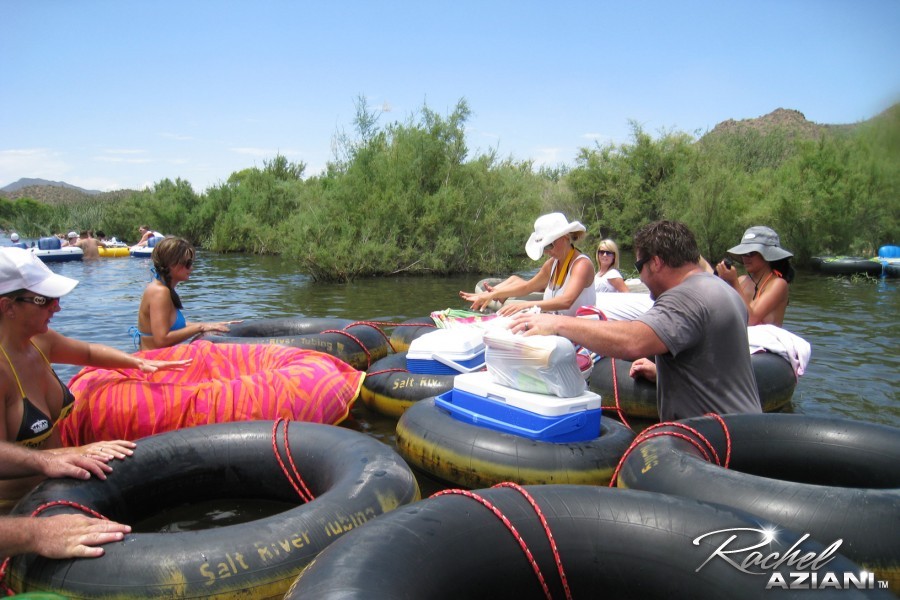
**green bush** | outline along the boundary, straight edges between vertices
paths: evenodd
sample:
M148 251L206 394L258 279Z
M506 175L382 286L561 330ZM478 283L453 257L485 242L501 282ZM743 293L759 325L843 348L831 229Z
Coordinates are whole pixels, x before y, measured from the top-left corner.
M613 237L627 250L634 230L654 219L682 219L696 232L703 255L718 260L749 225L772 225L801 264L818 254L873 254L881 244L900 243L900 104L866 124L842 129L805 127L803 136L789 129L722 128L697 140L682 132L664 131L654 138L632 122L632 141L580 149L574 166L534 169L532 163L498 159L495 150L469 157L465 128L471 112L464 99L445 117L424 106L404 122L378 123L382 115L358 98L353 134L338 133L335 157L323 174L304 179L305 163L292 163L280 154L259 167L233 173L226 182L197 195L187 181L165 179L143 191L50 206L30 199L0 202L0 224L32 237L76 229L103 229L108 235L136 242L138 225L146 224L165 233L182 236L211 251L281 254L316 280L345 281L369 275L474 273L503 274L536 266L524 255L524 244L538 215L558 210L588 226L585 250L604 237Z

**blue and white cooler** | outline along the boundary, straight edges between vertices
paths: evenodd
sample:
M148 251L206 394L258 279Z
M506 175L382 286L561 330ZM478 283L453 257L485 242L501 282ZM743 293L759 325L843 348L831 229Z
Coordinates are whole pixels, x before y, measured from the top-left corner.
M567 397L523 391L497 383L487 371L458 375L454 380L454 388L436 398L436 405L448 411L453 418L471 424L540 441L557 443L585 441L597 438L600 434L601 396L587 389L575 397Z
M407 368L411 373L453 375L481 370L485 367L485 354L484 331L477 328L455 328L453 329L439 329L421 336L411 342L407 355Z

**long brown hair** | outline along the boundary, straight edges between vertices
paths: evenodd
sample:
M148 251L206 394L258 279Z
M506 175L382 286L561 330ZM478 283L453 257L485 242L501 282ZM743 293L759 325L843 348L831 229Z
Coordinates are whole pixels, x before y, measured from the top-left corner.
M172 301L175 307L179 309L184 308L171 280L171 267L181 264L194 259L195 254L193 246L185 239L172 236L167 236L156 243L151 254L151 258L158 278L164 283L169 290Z

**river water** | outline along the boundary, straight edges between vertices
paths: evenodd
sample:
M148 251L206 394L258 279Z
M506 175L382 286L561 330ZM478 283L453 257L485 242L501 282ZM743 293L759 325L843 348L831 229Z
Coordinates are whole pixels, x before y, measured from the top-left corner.
M832 278L812 273L801 273L792 285L785 327L812 344L812 359L795 392L790 410L799 413L837 416L900 427L900 405L897 400L897 375L900 365L898 303L900 280L856 280ZM367 278L348 284L321 284L297 272L291 262L273 257L199 253L191 280L178 286L188 320L213 321L291 316L326 317L395 322L426 317L433 310L465 307L456 292L473 289L481 276ZM61 300L62 310L54 316L51 326L66 335L83 340L107 344L129 352L134 350L128 329L135 324L140 297L151 276L149 259L106 258L94 261L50 264L51 270L81 281L72 293ZM208 505L178 507L135 525L137 531L172 531L209 528L251 520L259 516L256 502L242 502L237 506L216 501ZM396 449L395 420L373 413L359 400L343 425L365 433ZM448 485L416 471L422 495L426 497ZM64 382L77 373L78 367L57 364L56 369Z
M900 315L898 311L900 280L854 280L801 272L793 284L784 327L812 344L812 359L795 392L791 410L798 413L837 416L900 427L900 405L897 400L897 375L900 370ZM397 322L447 308L467 308L456 293L461 289L472 290L481 276L366 278L347 284L322 284L298 273L291 262L279 258L232 254L224 255L200 252L191 279L178 287L188 320L211 321L292 316L328 317ZM105 258L93 261L50 264L52 270L81 281L74 291L64 298L51 326L68 336L134 351L127 329L134 324L142 291L151 276L149 259ZM385 441L393 437L393 422L372 413L360 401L353 411L351 425ZM75 367L58 365L57 371L65 381L78 371Z

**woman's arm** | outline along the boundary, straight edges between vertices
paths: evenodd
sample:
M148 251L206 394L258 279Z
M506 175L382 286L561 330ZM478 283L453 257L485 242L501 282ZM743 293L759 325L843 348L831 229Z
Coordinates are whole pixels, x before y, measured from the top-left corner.
M543 291L549 281L550 270L552 265L552 259L545 262L536 275L528 280L510 278L489 291L478 293L460 292L460 297L467 301L472 303L472 310L479 310L494 300L504 300L511 297L525 296L531 293ZM516 303L516 307L530 303ZM504 314L502 307L498 314ZM513 312L520 309L516 308Z
M767 322L769 316L778 311L780 307L786 305L789 292L788 283L781 278L773 274L770 275L771 279L763 283L763 288L754 296L756 288L752 279L747 275L738 277L735 268L724 265L724 261L716 266L716 273L739 293L748 309L748 326L756 325ZM774 318L768 320L770 322L779 320Z
M171 327L175 320L176 308L173 303L169 289L164 285L160 285L154 282L147 286L144 293L148 308L149 324L149 331L153 348L159 348L173 346L205 332L201 324L197 323L177 330L172 331Z
M172 302L168 288L162 285L150 284L144 292L144 300L147 305L147 311L150 323L149 329L153 348L170 347L207 332L214 332L225 333L229 331L229 325L241 322L240 320L220 322L186 322L185 327L175 330L171 330L171 326L175 319L175 313L176 309Z
M607 278L607 280L611 286L615 288L617 292L627 293L631 292L625 283L624 279L619 271L615 269L616 276Z
M536 306L540 308L542 312L549 312L565 310L569 309L584 289L589 286L594 287L594 269L590 260L581 259L575 261L567 283L561 294L553 298L537 301L517 303L513 305L504 306L497 314L512 314ZM544 287L549 280L549 265L548 274Z
M16 478L37 475L43 475L50 478L69 477L79 479L88 479L92 474L101 479L105 479L111 468L106 464L107 460L96 457L85 452L67 453L58 452L54 450L35 450L2 440L0 444L0 478Z
M50 329L45 333L32 338L52 363L57 363L106 368L137 368L145 372L154 372L160 369L179 368L191 364L191 359L172 361L151 360L142 358L105 345L85 342L66 337Z
M748 308L748 325L750 326L768 322L772 322L778 319L767 319L770 315L777 312L781 306L786 305L789 291L788 283L781 278L773 275L772 280L767 283L762 290L758 293L756 298L747 303L745 298ZM774 323L779 325L782 323Z

